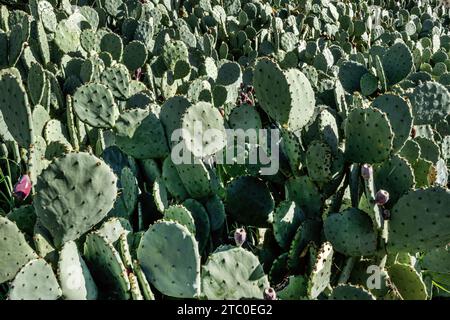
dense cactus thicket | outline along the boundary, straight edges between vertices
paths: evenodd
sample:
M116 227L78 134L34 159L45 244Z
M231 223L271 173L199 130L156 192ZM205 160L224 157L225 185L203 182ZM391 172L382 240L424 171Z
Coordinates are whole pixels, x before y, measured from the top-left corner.
M0 0L0 299L234 299L301 300L309 299L422 300L450 298L450 194L448 179L450 160L450 14L449 1L429 0L183 0ZM236 136L228 142L223 137L230 132L245 132L243 140ZM215 135L198 134L197 129L214 131Z

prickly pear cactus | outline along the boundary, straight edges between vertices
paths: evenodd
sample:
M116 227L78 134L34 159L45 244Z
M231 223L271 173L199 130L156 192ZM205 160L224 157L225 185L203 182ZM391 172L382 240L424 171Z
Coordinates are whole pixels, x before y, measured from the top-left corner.
M162 293L173 297L186 298L194 298L200 296L200 257L198 251L198 245L196 240L186 227L176 222L170 221L160 221L151 226L146 232L141 241L137 253L140 265L152 284Z
M55 244L60 247L65 241L76 240L104 218L112 207L117 193L116 184L116 178L111 169L100 159L88 153L71 153L55 160L46 168L38 178L36 186L36 197L34 203L36 213L41 222L49 231L54 238Z
M370 300L447 299L450 286L448 247L450 240L449 190L450 146L450 42L448 1L235 0L217 1L121 0L2 0L0 7L0 299L130 300L213 299L318 300Z

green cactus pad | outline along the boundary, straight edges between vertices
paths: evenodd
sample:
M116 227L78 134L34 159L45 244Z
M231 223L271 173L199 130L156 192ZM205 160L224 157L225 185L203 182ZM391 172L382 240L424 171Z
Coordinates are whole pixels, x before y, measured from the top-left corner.
M211 172L209 172L203 162L199 158L194 158L192 164L183 164L175 165L177 171L180 179L189 195L193 198L201 198L209 196L212 192L212 188L211 184L212 180Z
M94 83L90 83L78 88L74 95L73 104L74 110L78 117L83 121L94 127L103 128L109 128L113 127L119 114L118 108L114 101L111 91L105 85Z
M43 134L46 142L49 144L53 142L57 142L57 143L65 145L71 148L71 145L69 141L69 134L67 129L64 123L60 121L55 119L50 119L45 125Z
M198 103L189 107L184 114L181 121L182 129L182 137L187 150L192 153L195 157L203 157L214 154L222 149L226 144L226 135L224 123L224 120L218 109L206 102L198 102Z
M169 156L164 160L162 168L162 177L166 187L169 192L173 197L179 201L181 201L189 197L189 195L181 180L176 167Z
M238 97L238 91L236 89L242 81L242 74L240 65L234 62L224 60L219 62L216 83L214 90L214 101L216 106L217 106L229 103L234 103Z
M275 63L266 58L262 58L256 63L253 79L256 97L264 110L268 115L277 121L283 126L287 126L292 130L300 129L306 125L313 115L315 104L315 98L311 85L305 75L297 69L290 69L286 71L282 71Z
M311 143L308 147L306 154L306 164L308 171L308 173L312 180L319 183L324 183L328 182L331 178L331 169L332 161L331 148L326 143L316 140Z
M377 248L377 235L373 227L371 218L364 212L356 208L350 208L340 213L331 214L327 217L324 223L324 228L326 239L330 241L336 251L349 256L356 256L373 255Z
M270 283L272 284L281 285L284 280L286 276L289 272L288 267L288 254L289 253L285 252L274 259L270 268L270 270L268 273Z
M33 63L28 73L27 80L27 85L29 92L30 98L34 105L36 105L40 103L43 97L45 82L45 73L42 68L40 64L36 63Z
M154 182L153 185L153 192L152 192L155 203L158 210L158 211L163 212L168 207L167 190L165 185L161 178L158 177Z
M117 146L125 153L137 159L156 158L161 158L167 155L168 151L168 148L162 124L155 113L149 110L139 109L133 109L125 111L120 115L115 124L116 142Z
M367 286L370 284L371 288L369 290L375 297L380 298L385 297L392 288L390 281L389 276L386 270L383 266L378 264L374 259L361 259L354 263L348 282L354 285Z
M414 174L417 188L421 188L430 186L432 183L432 177L434 169L433 164L432 162L422 158L418 158L413 164L412 162L412 167L414 171Z
M9 37L9 46L8 44L9 54L8 59L10 64L13 66L16 65L22 54L28 37L27 26L25 25L15 24L11 29ZM28 21L27 17L24 21Z
M226 211L239 223L261 227L267 226L270 215L274 209L274 200L268 188L264 182L257 178L248 176L245 176L234 179L227 187L226 205Z
M193 216L192 215L190 211L183 206L181 205L172 205L167 208L164 212L164 217L163 219L167 221L173 221L178 223L186 227L191 234L194 235L196 234L196 227Z
M199 202L193 199L186 199L182 204L191 214L194 220L195 226L195 235L199 245L199 252L203 252L203 251L208 243L211 229L208 213L203 205Z
M419 159L420 155L420 147L418 143L416 141L412 140L407 140L402 148L398 154L408 160L409 163L411 164L415 162Z
M168 69L174 70L177 61L182 60L188 60L188 50L186 45L181 41L170 41L165 43L163 48L162 51L162 57L165 64Z
M174 131L181 128L181 118L186 111L192 104L185 97L181 96L175 96L165 101L161 108L160 118L166 133L166 135L171 145L172 145L179 140L172 141L172 135Z
M97 284L102 284L104 288L108 288L108 295L114 297L125 300L129 299L130 282L127 275L127 271L118 252L108 240L95 231L87 235L84 245L84 256L94 279Z
M385 114L376 109L368 108L363 109L355 108L349 113L345 127L346 142L345 155L349 161L360 163L377 163L387 159L391 152L394 134L393 136L392 128Z
M207 261L202 270L202 283L203 293L208 300L225 300L252 299L250 298L262 299L264 290L269 287L269 283L260 264L258 259L255 255L241 247L224 246L218 248L214 253L209 256Z
M20 81L20 79L9 73L4 73L0 79L0 91L2 94L0 100L0 124L5 127L0 129L3 140L9 136L5 135L5 131L11 135L19 145L28 148L33 139L32 117L27 94L23 86Z
M413 58L410 49L403 42L398 42L391 46L390 46L381 59L382 65L389 85L393 85L399 82L405 78L409 75L413 68Z
M19 272L13 281L12 281L8 295L8 300L56 300L61 296L62 292L51 266L43 259L38 259L32 260L25 265Z
M127 219L121 218L113 217L103 223L101 227L96 231L99 235L106 239L109 243L114 244L119 240L120 236L124 233L128 235L132 233L132 228L130 223Z
M369 96L373 94L378 88L378 78L373 75L374 74L368 73L366 73L361 77L360 82L360 86L362 95L367 96Z
M56 266L58 259L58 252L55 247L53 243L52 237L48 230L47 230L38 219L34 227L33 237L33 241L34 247L38 256L43 258L54 266Z
M394 135L393 144L393 148L395 151L401 149L405 142L408 138L410 134L412 127L412 123L413 121L411 107L408 101L401 97L394 94L389 93L379 96L373 101L372 106L380 110L385 113L391 125Z
M132 41L126 45L123 54L123 62L128 69L132 71L136 70L144 65L147 59L147 50L145 46L142 42L136 40Z
M347 284L341 284L334 288L330 296L329 295L329 300L376 300L374 296L368 291L364 287Z
M312 268L312 271L309 279L307 292L310 299L315 299L329 284L331 276L331 270L333 263L333 246L328 242L324 242L317 253L316 259Z
M130 90L129 85L131 81L128 69L124 65L120 64L116 64L105 69L101 76L101 83L108 87L111 91L114 97L119 99L124 100L128 99L130 95Z
M52 5L49 1L43 1L39 0L41 1L36 1L37 3L37 8L38 20L42 21L43 24L46 29L51 32L55 32L57 27L57 18Z
M197 243L193 235L189 232L187 228L175 222L167 221L160 221L151 226L146 232L143 237L137 252L139 262L147 278L155 287L159 291L165 295L178 298L194 298L200 296L200 258Z
M439 121L450 113L450 92L446 87L436 82L430 81L417 85L412 91L407 94L410 100L412 107L412 111L414 118L414 125L433 124Z
M381 90L384 92L387 91L387 82L386 75L380 58L377 54L374 58L374 62L376 74L378 79L379 79L380 83Z
M361 79L368 71L365 66L357 62L353 61L346 61L339 67L339 79L343 87L347 92L352 93L356 91L361 91L360 85Z
M376 189L377 190L383 189L389 192L389 201L386 205L389 207L396 203L399 198L413 188L415 184L414 174L412 169L408 162L403 158L397 155L395 155L374 169L374 174Z
M285 200L278 205L273 214L273 229L274 235L277 241L282 249L288 247L292 239L295 235L296 231L304 219L305 219L304 214L300 208L295 202L291 201Z
M65 243L60 252L58 266L58 278L61 285L62 295L65 300L96 300L98 295L97 287L85 262L79 252L76 243L71 241Z
M297 275L288 277L288 283L283 289L278 291L277 295L280 300L299 300L306 299L307 293L308 281L305 276L301 275Z
M58 24L55 34L54 41L60 50L65 53L76 51L80 44L80 30L76 24L72 21L67 20L61 20Z
M100 50L100 44L101 38L97 35L95 31L91 29L86 29L81 32L80 37L80 44L82 48L88 52L94 51L95 52L99 52Z
M449 255L450 246L446 244L446 246L439 248L426 252L422 259L420 263L422 269L434 272L444 273L449 274L450 272L450 253Z
M225 222L226 216L225 207L222 201L218 195L214 195L208 199L205 205L206 208L208 213L210 223L211 231L213 232L221 229Z
M119 61L121 61L122 57L123 49L123 45L122 40L119 35L118 35L114 33L105 33L101 39L100 43L100 47L101 51L105 52L109 52L114 60Z
M27 235L33 235L34 226L36 222L36 215L34 209L32 205L24 205L17 208L12 209L6 216L9 220L15 223L19 229L19 230Z
M118 192L121 196L115 200L114 208L107 214L110 216L123 217L127 218L131 216L135 210L138 199L139 188L138 187L138 182L135 175L132 170L128 167L123 167L120 174L120 178L118 181Z
M425 284L423 281L421 276L412 266L398 263L396 263L388 268L388 273L392 282L395 286L401 296L403 300L426 300L428 296Z
M413 140L419 144L421 152L420 151L421 158L422 158L431 162L434 164L439 160L440 156L441 156L439 147L433 140L423 137L417 137Z
M281 129L281 133L282 137L281 146L283 152L288 159L291 169L294 174L298 174L302 166L302 156L304 155L304 151L302 145L301 140L298 134L288 129Z
M228 120L231 128L237 130L237 129L248 130L248 129L255 130L262 128L261 119L260 115L255 108L246 104L244 104L238 107L237 107L232 110Z
M38 178L36 186L36 195L33 203L38 217L52 235L57 247L67 241L77 239L105 217L113 205L117 193L116 178L110 168L101 160L92 155L85 153L72 153L60 158L55 159L42 173ZM85 197L88 193L91 197Z
M317 244L320 242L320 236L322 224L316 220L306 219L308 220L303 221L301 225L297 230L293 239L290 246L288 254L288 266L290 270L294 271L298 271L301 265L301 260L302 256L305 252L304 251L308 246L311 242Z
M140 265L137 260L133 260L133 269L140 286L143 296L145 300L155 300L155 298L150 286L144 273Z
M410 252L425 251L446 245L450 239L450 215L448 209L450 205L450 191L444 188L438 187L414 190L401 197L394 207L391 213L391 219L389 223L389 240L387 246L388 251L393 252Z
M194 103L201 101L210 102L212 101L211 84L207 81L200 78L196 79L190 83L187 93L187 98Z
M15 223L4 217L0 217L0 237L2 240L0 243L0 283L2 283L13 279L22 266L23 266L31 260L37 258L36 254L28 244L25 239L24 234L19 229Z
M296 202L305 213L308 218L312 218L319 215L322 204L322 196L317 187L308 176L302 176L300 177L295 177L288 180L285 185L286 190L287 198Z

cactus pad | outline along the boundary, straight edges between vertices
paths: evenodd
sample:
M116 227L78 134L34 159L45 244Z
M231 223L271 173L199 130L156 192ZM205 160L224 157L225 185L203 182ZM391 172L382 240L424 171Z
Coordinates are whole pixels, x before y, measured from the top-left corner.
M65 243L60 252L58 266L58 276L61 286L63 298L67 300L96 300L98 294L96 285L86 264L78 250L76 243L71 241Z
M217 300L221 299L228 300L236 300L244 298L248 299L253 298L262 299L264 290L269 287L269 283L259 262L257 257L250 252L240 247L223 246L218 248L210 257L203 268L202 275L202 282L203 294L210 300Z
M24 235L17 227L15 223L4 217L0 217L0 236L1 240L0 245L0 283L2 283L13 279L22 266L23 266L31 260L37 258L36 254L28 244L25 239Z
M19 272L13 281L12 281L8 295L8 300L56 300L61 296L62 292L51 266L43 259L39 258L39 259L32 260L25 265Z
M391 219L389 225L389 239L387 247L389 251L409 252L424 251L432 249L446 245L450 239L450 215L448 209L450 205L450 191L444 188L438 187L414 190L409 192L398 200L391 213Z
M260 227L266 226L268 222L269 216L274 210L274 200L266 185L262 180L252 177L247 177L243 176L233 180L227 187L226 210L238 223L248 224Z
M73 104L74 111L81 120L94 127L103 128L110 128L114 126L116 120L119 115L118 109L111 92L107 87L101 84L93 83L89 83L77 89L74 95Z
M324 229L327 240L330 241L336 251L350 256L373 255L377 248L377 235L373 228L371 218L365 213L355 208L350 208L340 213L332 214L328 216L324 223Z
M198 297L200 293L200 258L197 243L193 235L189 232L187 228L175 222L167 221L162 221L156 223L149 228L144 235L140 243L137 253L140 264L148 280L162 293L168 296L182 298L189 298Z
M345 127L346 141L345 155L348 160L360 163L378 163L388 158L392 148L393 137L394 137L391 126L385 114L375 109L369 108L364 109L356 108L349 113Z
M113 205L117 193L116 178L110 168L101 160L92 155L85 153L73 153L60 158L55 159L41 174L38 178L36 186L36 197L33 203L38 217L54 238L55 244L59 246L67 241L77 239L105 217ZM87 193L91 197L85 197Z

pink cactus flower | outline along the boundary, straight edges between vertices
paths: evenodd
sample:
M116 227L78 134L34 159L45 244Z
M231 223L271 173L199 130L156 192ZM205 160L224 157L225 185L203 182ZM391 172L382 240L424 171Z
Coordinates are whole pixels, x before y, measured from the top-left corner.
M15 197L21 201L25 200L27 198L31 191L31 187L32 187L31 181L28 175L22 175L19 180L14 187L13 193Z

